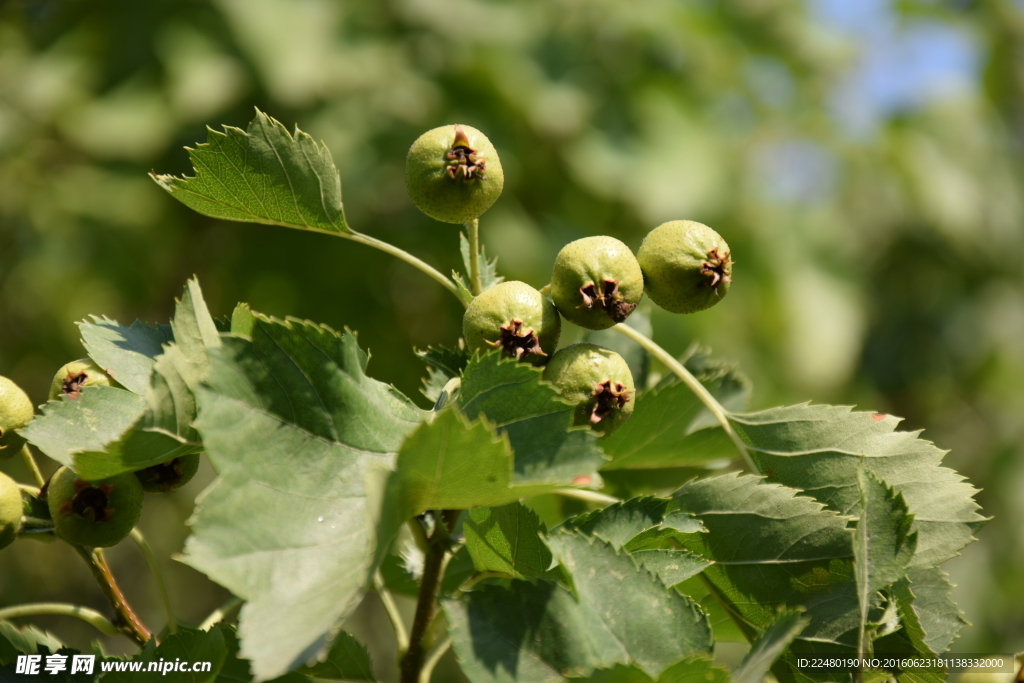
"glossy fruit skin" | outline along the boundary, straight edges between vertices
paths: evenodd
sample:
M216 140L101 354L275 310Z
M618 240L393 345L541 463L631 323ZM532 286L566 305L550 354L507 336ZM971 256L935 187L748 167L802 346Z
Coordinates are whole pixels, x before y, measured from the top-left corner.
M637 254L637 258L644 275L646 295L659 306L673 313L691 313L707 309L719 302L728 293L731 282L732 264L730 247L717 232L705 225L693 221L681 220L662 224L650 232L645 238Z
M200 454L196 453L175 458L165 463L163 463L134 472L140 482L144 491L148 493L166 493L180 488L189 482L197 472L200 462Z
M412 145L407 156L406 171L407 190L414 204L424 213L434 219L445 223L462 224L479 217L493 205L502 192L504 181L503 169L496 151L485 135L471 126L456 124L433 129L420 136Z
M603 436L611 435L624 424L633 413L635 402L635 388L634 381L626 361L617 353L593 344L582 343L570 346L558 351L544 370L543 378L553 384L563 398L577 405L574 416L574 425L587 425Z
M0 550L9 545L15 540L20 527L23 514L23 502L20 490L16 482L4 473L0 473Z
M30 400L23 390L10 379L0 376L0 463L18 454L26 441L13 430L24 428L32 420L34 413L34 408Z
M56 400L63 395L75 401L79 396L83 387L90 386L117 386L116 382L102 369L89 358L84 358L66 364L60 368L53 378L47 400Z
M545 364L557 346L561 328L561 320L553 303L536 289L520 281L508 281L492 286L475 298L465 312L463 322L463 332L469 352L485 352L501 348L504 355L537 365Z
M144 494L141 484L134 474L128 473L95 482L85 482L67 467L61 467L51 479L47 487L48 506L57 536L70 543L92 547L109 547L115 545L129 534L138 521L141 512Z
M595 236L577 240L566 245L556 257L551 278L551 297L557 309L567 320L587 329L596 330L606 329L626 319L640 301L644 292L643 274L635 256L625 244L614 238L606 236Z

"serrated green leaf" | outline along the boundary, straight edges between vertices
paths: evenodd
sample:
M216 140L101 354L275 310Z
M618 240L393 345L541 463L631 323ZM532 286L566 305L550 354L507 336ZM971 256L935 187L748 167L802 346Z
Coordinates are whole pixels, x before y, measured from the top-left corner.
M575 530L589 536L595 536L611 544L617 550L622 548L635 538L648 531L659 527L665 515L669 501L651 496L644 496L613 504L604 508L591 511L567 520L559 527L566 530Z
M449 348L442 345L428 347L426 350L416 350L415 352L428 366L428 377L422 380L424 386L420 391L430 400L436 402L448 381L455 378L460 377L468 362L469 355L466 349L460 345L454 348Z
M0 620L0 666L12 665L16 660L18 654L37 654L42 648L49 652L55 652L63 648L63 644L53 635L48 632L39 630L32 626L25 626L20 628L9 622Z
M127 327L105 317L91 316L92 322L85 321L78 323L82 342L90 358L128 390L141 395L148 389L155 359L163 352L163 345L173 341L171 325L152 326L138 321Z
M678 537L685 548L715 563L702 573L717 596L751 637L763 630L775 619L777 607L804 605L810 624L799 638L821 645L855 647L859 613L853 574L851 538L846 528L849 519L824 509L823 505L791 489L748 475L729 474L687 483L673 495L675 506L700 518L708 533L685 534Z
M257 678L265 680L300 665L322 653L336 624L357 605L373 567L384 481L406 436L426 415L392 387L365 376L367 354L359 348L354 335L295 320L256 319L250 341L237 337L225 338L223 347L212 350L208 387L198 392L203 411L197 426L203 435L206 452L220 476L203 496L192 521L193 533L186 546L185 561L247 601L239 617L243 656L251 660Z
M711 562L689 551L676 549L648 549L631 552L631 556L646 569L657 576L667 586L673 587L678 585L690 578L697 575L709 566Z
M587 428L576 428L571 431L573 407L561 399L554 387L541 381L541 371L526 364L502 358L496 353L473 356L465 368L458 405L471 420L484 416L498 427L499 432L507 436L515 455L514 480L516 484L540 484L567 483L578 477L584 476L596 479L596 470L606 460L598 445L597 435Z
M657 675L686 655L711 651L711 638L705 615L686 597L668 590L657 578L637 566L626 553L618 553L606 542L561 532L548 539L553 552L574 578L576 597L561 586L544 581L533 584L523 581L512 581L510 589L486 585L459 599L443 601L453 639L453 646L467 676L474 682L560 682L571 676L589 675L594 669L634 663L648 674Z
M33 422L25 433L46 454L76 470L83 478L96 480L161 463L176 457L198 452L200 445L199 435L192 425L197 413L197 405L193 392L203 381L208 365L206 350L220 345L220 336L206 306L197 279L187 281L183 298L178 302L171 327L175 341L163 347L163 353L150 360L145 354L151 352L161 330L142 326L130 328L83 326L103 358L113 361L135 384L149 365L146 390L138 394L112 387L87 387L76 401L63 397L46 405L43 416ZM111 349L119 343L131 346L131 352L121 355Z
M717 460L737 458L736 449L714 418L690 389L671 375L652 390L638 392L634 414L620 429L602 441L602 448L612 460L601 469L610 470L637 468L646 469L693 466ZM689 353L685 365L720 403L732 410L744 409L750 393L750 382L733 367L712 359L705 350L695 347Z
M888 415L854 412L848 407L803 404L730 417L734 427L749 448L753 459L770 480L803 490L832 509L844 514L854 514L860 500L856 472L862 461L874 472L903 495L919 536L911 567L934 566L958 554L961 549L974 540L973 534L986 522L972 496L978 491L954 471L939 465L944 453L930 442L919 438L919 432L894 431L901 419Z
M101 683L152 683L157 681L173 683L214 683L228 653L224 638L220 630L203 631L194 629L181 629L176 633L166 635L157 646L155 639L147 642L142 652L127 659L126 662L141 662L142 666L140 671L110 671L100 676ZM152 671L148 670L149 663L161 663L174 664L177 660L190 663L203 662L210 662L210 671L202 672L163 671L163 667Z
M542 576L551 565L552 556L538 534L547 531L535 512L516 501L505 506L473 509L465 516L463 527L467 549L477 570L501 572L517 578L533 579Z
M866 468L859 467L857 473L860 502L857 526L853 534L854 566L860 612L860 623L859 628L864 656L870 653L868 613L872 605L877 602L876 593L902 578L914 554L918 534L911 531L914 516L908 514L906 504L902 496Z
M947 574L937 567L911 570L904 579L895 584L894 592L905 629L917 649L923 653L940 654L947 651L963 626L968 624L951 596L953 586L949 581Z
M209 129L208 141L188 151L196 174L194 178L151 174L152 178L175 198L202 214L216 218L246 222L254 222L329 233L352 233L345 219L342 202L340 176L328 149L297 128L293 135L279 122L258 110L247 131L226 125L223 133Z
M490 259L487 258L485 247L481 243L479 255L479 263L481 279L482 291L487 289L494 285L504 281L505 278L497 274L497 257ZM468 280L468 275L471 271L470 258L470 247L469 242L464 232L460 232L460 250L465 270Z
M657 683L727 683L731 680L729 672L714 663L710 658L702 657L690 657L673 665L659 676Z
M342 679L346 681L375 683L376 679L373 674L370 656L366 648L350 634L343 631L336 635L324 661L311 666L304 667L298 672L323 679Z
M800 610L789 609L781 611L771 623L751 645L751 649L739 665L732 673L732 678L735 683L761 683L773 664L791 642L809 623Z

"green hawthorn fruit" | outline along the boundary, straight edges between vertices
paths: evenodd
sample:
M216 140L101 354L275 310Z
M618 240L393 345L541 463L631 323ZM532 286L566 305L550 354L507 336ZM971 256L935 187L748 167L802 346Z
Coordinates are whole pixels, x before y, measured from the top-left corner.
M34 414L34 408L30 400L23 390L10 379L0 376L0 462L5 461L19 452L25 443L24 439L13 430L24 428L32 419Z
M577 240L566 245L556 257L551 278L551 296L556 307L567 320L587 329L596 330L606 329L624 320L636 307L644 293L643 275L635 256L623 242L609 236L595 236Z
M196 453L179 457L135 472L144 490L151 493L165 493L180 488L189 482L197 472L200 462L200 455Z
M619 354L592 344L582 343L567 347L555 353L544 371L544 379L552 383L564 398L577 405L574 418L574 425L587 425L604 436L610 435L629 419L634 408L635 385L627 363Z
M486 136L477 129L464 125L449 125L430 130L419 137L412 145L407 156L406 179L408 192L414 204L425 214L441 222L462 224L479 217L495 203L502 191L504 180L503 171L496 151Z
M463 333L469 350L483 352L494 349L501 349L503 354L537 365L545 364L557 345L561 329L561 323L558 312L552 302L531 286L519 281L508 281L490 287L474 299L464 314Z
M142 486L135 474L129 473L94 482L84 481L67 467L61 467L52 477L47 487L48 506L57 536L70 543L92 547L107 547L115 545L128 535L140 517L144 494Z
M657 305L673 313L691 313L706 309L714 305L726 295L731 283L732 264L730 248L717 232L705 225L693 221L681 220L662 224L648 234L641 245L637 257L645 279L645 292Z
M47 400L54 400L64 395L73 400L77 399L80 395L82 388L88 386L116 386L115 382L110 375L88 358L84 358L66 364L60 368L53 378Z
M20 490L16 482L4 473L0 473L0 549L4 548L14 541L20 528L23 511L23 502Z

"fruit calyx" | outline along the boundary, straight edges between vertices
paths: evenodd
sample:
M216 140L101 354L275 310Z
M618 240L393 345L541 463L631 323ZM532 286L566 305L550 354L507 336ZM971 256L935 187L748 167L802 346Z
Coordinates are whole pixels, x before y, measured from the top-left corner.
M617 410L621 410L629 401L631 393L626 385L608 380L595 384L594 395L595 403L590 415L590 423L594 425L598 424L607 416Z
M601 291L598 291L596 283L591 283L580 288L580 292L583 302L578 308L592 309L596 307L602 308L613 321L617 323L623 322L635 308L638 304L626 302L619 292L619 280L604 279Z
M525 329L522 320L512 319L508 324L500 327L500 336L498 341L493 342L484 340L488 344L496 348L501 348L504 352L518 360L524 356L533 354L541 356L549 355L542 350L539 339L532 328Z
M455 125L455 138L446 156L449 160L447 171L451 178L467 181L477 178L483 178L486 170L486 162L478 150L472 147L466 134L461 125Z
M77 373L69 374L63 381L61 389L62 393L72 400L78 399L81 393L82 388L89 377L89 373L83 371Z
M731 276L726 272L726 268L733 263L730 258L730 252L725 252L720 254L717 247L711 249L707 255L707 260L703 261L701 267L701 273L709 277L708 286L716 291L720 284L731 282Z
M95 485L79 479L74 484L75 495L60 506L60 511L64 513L71 513L94 522L106 522L113 518L115 511L109 504L111 495L116 488L114 484L105 484Z

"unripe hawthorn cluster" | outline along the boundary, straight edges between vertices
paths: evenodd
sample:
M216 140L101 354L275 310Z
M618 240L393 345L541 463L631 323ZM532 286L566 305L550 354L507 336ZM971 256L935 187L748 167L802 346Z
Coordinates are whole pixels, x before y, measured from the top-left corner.
M564 398L576 405L575 424L587 425L605 437L620 427L632 413L635 385L627 364L616 352L591 344L578 344L557 350L562 318L589 330L603 330L625 321L646 294L657 306L674 313L692 313L710 308L725 296L731 283L732 263L729 245L712 229L694 221L681 220L660 224L645 237L636 256L623 242L608 236L587 237L567 244L555 257L550 285L540 290L517 280L497 284L478 294L469 305L463 318L463 336L470 352L496 352L536 366L545 366L543 378L552 383ZM502 191L504 177L495 148L483 133L467 125L449 125L430 130L415 141L408 154L406 175L408 192L415 205L427 215L442 222L470 224L492 206Z
M163 493L179 488L193 478L199 466L200 455L196 453L182 456L133 472L94 481L84 480L68 467L60 467L38 493L28 487L21 487L9 476L0 472L0 550L17 539L27 513L33 515L38 529L41 516L48 515L54 535L72 544L90 547L110 547L123 540L135 526L141 514L144 492ZM0 376L0 461L10 458L22 449L25 440L15 431L27 426L34 416L34 409L29 398L21 388L8 378ZM51 401L79 401L83 389L90 387L119 387L118 383L90 359L81 359L64 365L54 376L49 395Z

